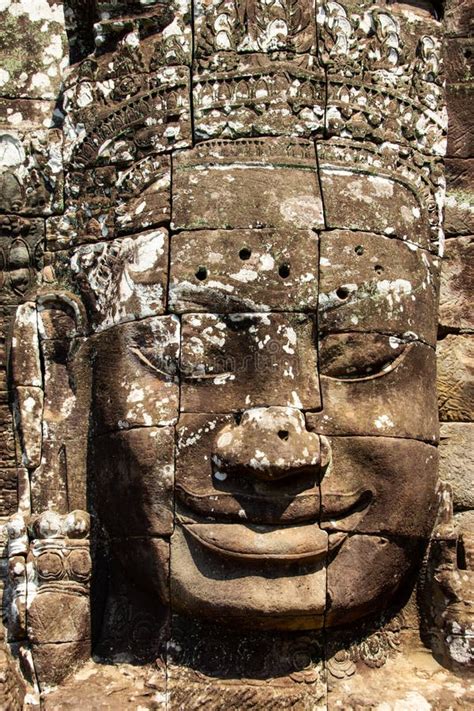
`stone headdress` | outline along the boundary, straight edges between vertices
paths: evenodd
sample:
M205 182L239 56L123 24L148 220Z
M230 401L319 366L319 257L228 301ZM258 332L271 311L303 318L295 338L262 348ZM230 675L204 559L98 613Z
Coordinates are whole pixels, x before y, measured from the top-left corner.
M444 190L442 158L445 151L446 120L440 54L440 26L435 18L390 8L383 3L311 0L179 0L172 3L142 3L125 17L117 3L99 3L102 20L95 26L98 51L74 68L65 84L66 213L50 220L48 242L52 251L61 251L78 276L80 288L93 302L114 300L131 274L144 271L166 255L146 249L147 237L139 249L127 235L172 229L171 187L172 155L197 145L199 154L229 153L249 161L307 160L308 149L315 150L318 168L343 183L350 176L362 174L393 181L413 196L413 204L400 207L414 214L420 231L426 232L423 245L436 250L440 244ZM287 140L286 149L278 140L278 155L270 156L259 137L280 137ZM76 255L70 262L71 249L86 244ZM106 296L97 283L108 283ZM146 261L137 267L136 254Z

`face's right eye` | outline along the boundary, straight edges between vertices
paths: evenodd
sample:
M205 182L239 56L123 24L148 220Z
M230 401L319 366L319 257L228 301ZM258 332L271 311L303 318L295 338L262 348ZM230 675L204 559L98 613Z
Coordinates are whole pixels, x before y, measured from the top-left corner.
M337 379L354 380L382 374L392 369L407 347L409 339L382 334L354 332L328 335L319 342L319 366L321 374Z

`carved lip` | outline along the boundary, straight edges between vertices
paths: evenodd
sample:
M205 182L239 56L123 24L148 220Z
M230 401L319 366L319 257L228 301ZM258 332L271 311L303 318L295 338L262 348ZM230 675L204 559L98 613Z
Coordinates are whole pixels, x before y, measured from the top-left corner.
M242 513L245 513L245 524L292 526L320 520L323 527L330 527L334 521L338 527L345 525L350 529L351 524L355 526L366 514L373 498L373 492L365 487L361 487L351 492L323 493L321 506L319 491L295 496L266 496L215 491L203 494L188 491L178 484L176 488L179 500L190 511L198 515L224 522L234 522L242 525Z
M200 523L186 524L182 523L183 527L187 533L201 545L215 553L226 556L247 560L266 560L286 562L295 561L312 561L325 559L328 553L333 551L341 545L349 534L341 532L330 536L315 524L311 524L299 526L252 526L240 524L216 523Z
M374 497L374 491L361 486L356 492L343 492L327 493L322 495L321 526L326 529L334 527L338 529L351 530L359 523L366 514L371 504Z

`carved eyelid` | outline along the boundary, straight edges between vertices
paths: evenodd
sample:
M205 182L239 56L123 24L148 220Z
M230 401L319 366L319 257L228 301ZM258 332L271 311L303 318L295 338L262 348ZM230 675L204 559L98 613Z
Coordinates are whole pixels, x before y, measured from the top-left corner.
M167 378L173 378L176 374L176 368L172 370L163 370L152 363L140 349L131 345L128 350L142 365L156 373ZM165 363L162 364L166 367Z
M354 377L345 377L343 378L321 374L322 377L332 380L343 382L359 382L372 380L383 377L397 369L413 349L414 344L413 342L405 345L401 353L379 371L366 376Z

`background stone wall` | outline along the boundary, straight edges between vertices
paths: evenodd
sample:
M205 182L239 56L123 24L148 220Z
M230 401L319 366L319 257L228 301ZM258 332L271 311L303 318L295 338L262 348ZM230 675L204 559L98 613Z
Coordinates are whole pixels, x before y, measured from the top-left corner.
M445 11L446 41L445 48L445 62L449 123L446 165L447 197L445 216L446 243L443 264L440 304L440 321L438 351L438 386L441 427L441 453L440 476L453 487L456 521L474 527L474 312L472 305L474 273L474 3L470 0L447 0Z
M62 76L68 65L68 40L65 29L63 3L52 0L0 0L0 598L6 573L6 559L4 521L17 510L21 493L16 459L11 410L7 386L7 336L15 309L35 282L38 271L41 267L47 216L62 209L61 152L59 127L62 117L57 98L60 93Z

